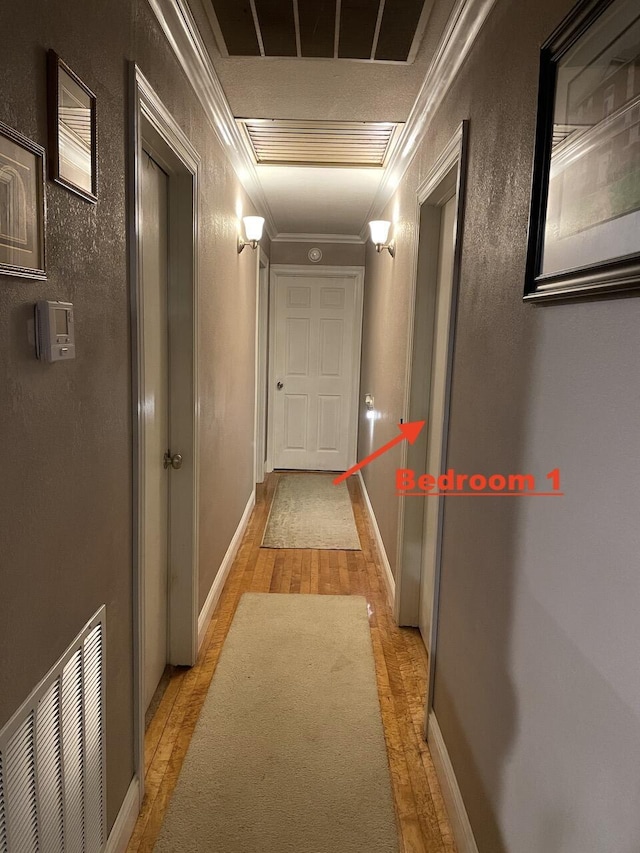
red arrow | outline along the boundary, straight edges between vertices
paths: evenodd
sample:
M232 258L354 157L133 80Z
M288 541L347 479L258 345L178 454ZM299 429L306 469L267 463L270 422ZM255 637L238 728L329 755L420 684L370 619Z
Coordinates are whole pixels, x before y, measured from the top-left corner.
M345 472L339 475L334 479L333 483L337 485L387 451L405 439L411 444L413 444L427 421L416 421L414 422L398 424L400 430L400 434Z

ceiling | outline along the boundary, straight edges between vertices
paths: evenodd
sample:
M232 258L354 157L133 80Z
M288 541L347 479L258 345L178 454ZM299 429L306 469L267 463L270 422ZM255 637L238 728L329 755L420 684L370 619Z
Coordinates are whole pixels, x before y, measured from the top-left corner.
M189 0L189 4L233 115L242 122L267 118L272 129L293 120L299 125L326 121L326 128L313 124L311 129L327 136L339 125L361 123L390 123L401 126L407 120L438 46L455 0L292 0ZM367 217L384 174L389 148L376 166L362 168L363 160L354 155L348 158L349 165L318 166L318 146L295 147L296 159L306 165L267 165L248 135L245 142L253 157L277 234L358 235L365 231ZM341 51L366 54L364 47L356 48L352 34L357 30L370 32L374 10L377 44L370 43L367 58L346 58ZM412 40L404 61L382 61L383 45L395 43L395 52ZM331 54L328 36L331 22L334 29L334 48ZM322 49L333 57L311 56L310 51ZM333 145L333 156L344 153L342 145ZM279 159L269 156L267 162L276 164ZM260 37L265 54L260 55Z
M412 60L421 36L421 14L428 18L431 2L423 0L204 0L208 5L219 48L223 54L234 56L341 58L405 62Z
M257 166L258 174L280 233L286 233L357 235L360 231L379 184L380 172L372 169L296 168L285 166Z

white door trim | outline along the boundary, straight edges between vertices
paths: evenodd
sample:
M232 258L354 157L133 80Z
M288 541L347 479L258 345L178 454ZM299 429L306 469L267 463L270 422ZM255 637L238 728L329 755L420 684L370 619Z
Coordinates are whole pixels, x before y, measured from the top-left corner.
M168 653L169 663L188 665L195 663L197 652L198 607L198 464L199 456L198 385L198 197L200 158L190 142L136 65L132 62L130 77L131 96L130 191L129 226L132 342L133 464L134 653L134 712L135 768L140 784L140 800L144 792L144 616L145 422L144 327L141 258L142 227L140 189L143 142L169 174L169 243L168 298L170 338L178 337L187 345L170 347L171 431L172 450L183 454L183 467L172 477L170 507Z
M468 128L468 122L464 121L459 127L416 192L415 207L416 232L414 242L409 323L407 332L409 344L407 353L404 410L405 419L410 419L411 385L415 328L415 311L418 273L418 256L421 207L434 193L452 169L457 169L456 186L457 209L456 214L453 283L448 348L446 385L445 416L442 425L442 465L446 463L447 442L449 422L449 406L460 261ZM410 524L423 525L423 514L418 518L409 520L406 513L405 498L401 495L398 499L398 525L395 618L399 625L419 625L420 580L422 557L421 550L405 547L411 532L413 541L421 536L421 532L408 530ZM430 677L433 678L437 625L437 608L440 571L440 554L444 503L442 498L433 496L427 500L437 501L438 529L431 631L428 641ZM407 443L402 442L400 468L407 467L410 449ZM422 500L417 497L409 500Z
M268 337L269 291L269 259L264 250L260 247L257 268L256 301L256 339L255 343L256 353L255 365L256 387L255 391L254 464L254 484L263 483L265 474L266 412L267 407L268 355L267 341ZM266 287L262 286L265 281Z
M280 277L311 277L315 278L323 276L327 278L350 277L354 279L355 295L355 314L356 326L354 330L352 355L353 373L351 383L351 392L352 396L348 448L348 468L356 463L357 448L359 398L361 351L364 284L364 266L319 266L276 264L270 266L269 337L269 385L267 397L268 401L268 460L267 471L273 471L274 421L274 406L272 402L276 379L275 370L275 278Z

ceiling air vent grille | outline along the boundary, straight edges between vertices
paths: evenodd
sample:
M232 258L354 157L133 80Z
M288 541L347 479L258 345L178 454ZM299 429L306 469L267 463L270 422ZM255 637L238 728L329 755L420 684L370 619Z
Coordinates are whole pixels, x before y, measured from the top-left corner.
M383 167L389 155L398 124L389 122L338 122L256 119L238 119L239 123L244 129L257 164L272 165L334 166L345 167Z

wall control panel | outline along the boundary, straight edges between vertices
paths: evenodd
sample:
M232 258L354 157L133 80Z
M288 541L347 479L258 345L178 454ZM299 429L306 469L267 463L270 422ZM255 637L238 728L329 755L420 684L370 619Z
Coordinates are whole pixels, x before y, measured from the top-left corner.
M75 337L73 304L59 301L40 301L36 304L35 311L36 353L38 358L49 362L53 362L75 358Z

